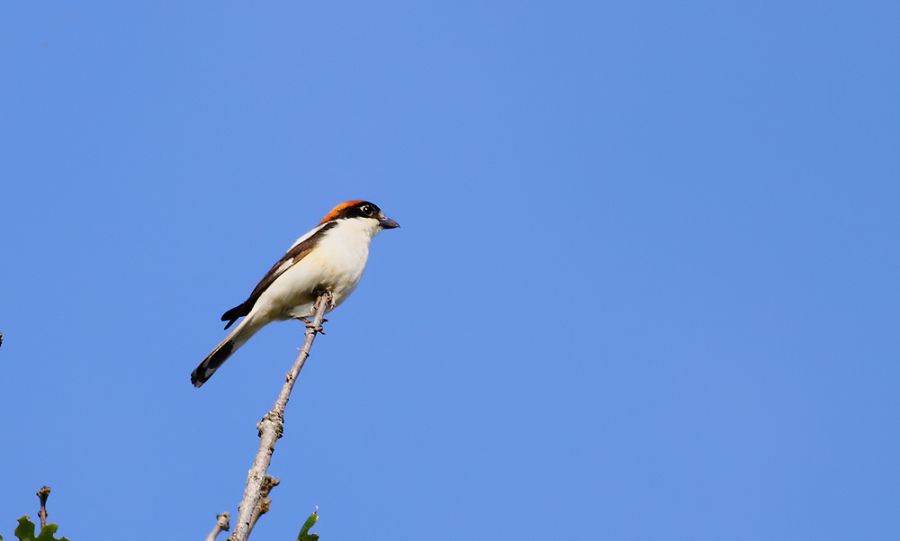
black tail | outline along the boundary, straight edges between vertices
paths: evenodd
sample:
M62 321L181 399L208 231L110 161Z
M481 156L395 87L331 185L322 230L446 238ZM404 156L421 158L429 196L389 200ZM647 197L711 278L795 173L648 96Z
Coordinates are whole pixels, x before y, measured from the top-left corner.
M239 318L245 316L249 313L254 303L249 300L225 312L221 317L221 321L228 321L224 328L227 329Z
M195 369L191 375L191 381L194 386L198 388L204 384L228 358L234 350L234 339L228 339L215 348Z

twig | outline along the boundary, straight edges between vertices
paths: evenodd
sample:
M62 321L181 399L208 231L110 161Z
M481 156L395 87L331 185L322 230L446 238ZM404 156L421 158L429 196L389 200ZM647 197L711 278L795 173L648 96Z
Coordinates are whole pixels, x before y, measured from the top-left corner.
M286 380L272 408L257 424L260 441L259 449L249 472L243 497L239 507L238 520L229 541L246 541L255 523L254 514L261 515L259 508L260 501L263 497L262 490L268 466L270 465L276 442L282 435L284 427L284 412L295 382L308 357L317 333L321 331L326 309L331 301L331 294L326 292L320 295L316 301L313 322L307 325L304 343L291 369L286 376Z
M280 483L280 480L267 474L260 489L260 499L258 504L251 517L249 530L252 530L259 518L271 509L271 498L268 496L272 489Z
M207 541L214 541L221 531L227 531L230 529L230 513L226 511L217 516L217 521L214 527L204 540Z
M52 489L48 486L43 486L38 490L36 494L40 501L40 509L38 515L40 519L41 528L43 529L46 526L48 513L46 507L46 503Z

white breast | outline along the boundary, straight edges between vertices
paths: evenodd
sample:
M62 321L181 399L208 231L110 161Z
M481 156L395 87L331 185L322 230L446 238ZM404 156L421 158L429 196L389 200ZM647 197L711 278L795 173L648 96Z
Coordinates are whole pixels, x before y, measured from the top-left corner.
M354 289L362 276L367 261L371 239L379 230L377 220L357 218L341 221L326 232L309 254L278 277L261 295L253 310L264 310L272 319L286 319L292 317L307 317L311 315L316 291L324 289L332 292L335 307L344 301Z

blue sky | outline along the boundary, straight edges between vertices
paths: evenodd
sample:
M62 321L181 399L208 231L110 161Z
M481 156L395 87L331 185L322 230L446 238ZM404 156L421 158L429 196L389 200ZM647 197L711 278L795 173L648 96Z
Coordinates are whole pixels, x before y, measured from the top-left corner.
M188 374L223 335L219 314L242 301L269 266L334 204L348 198L370 198L404 225L375 239L366 276L354 296L334 313L296 388L271 471L283 480L254 538L293 539L305 516L318 504L322 539L606 539L763 540L896 539L900 534L900 393L900 285L900 99L900 7L894 2L645 2L196 2L4 2L0 8L0 327L7 338L0 351L0 533L10 536L17 516L36 511L35 489L51 484L50 516L72 540L201 538L221 511L235 508L257 443L255 423L269 407L303 337L296 323L272 325L257 335L200 391L190 386Z

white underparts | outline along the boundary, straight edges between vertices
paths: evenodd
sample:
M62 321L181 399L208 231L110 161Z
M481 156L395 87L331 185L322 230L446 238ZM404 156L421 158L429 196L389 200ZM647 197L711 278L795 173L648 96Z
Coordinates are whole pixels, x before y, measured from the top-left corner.
M382 229L376 219L356 217L338 220L335 226L327 230L307 255L297 262L285 262L279 270L280 274L259 297L250 313L258 322L312 316L316 293L325 289L332 293L334 307L346 299L359 282L366 265L371 239ZM311 236L312 231L300 239L294 245Z

